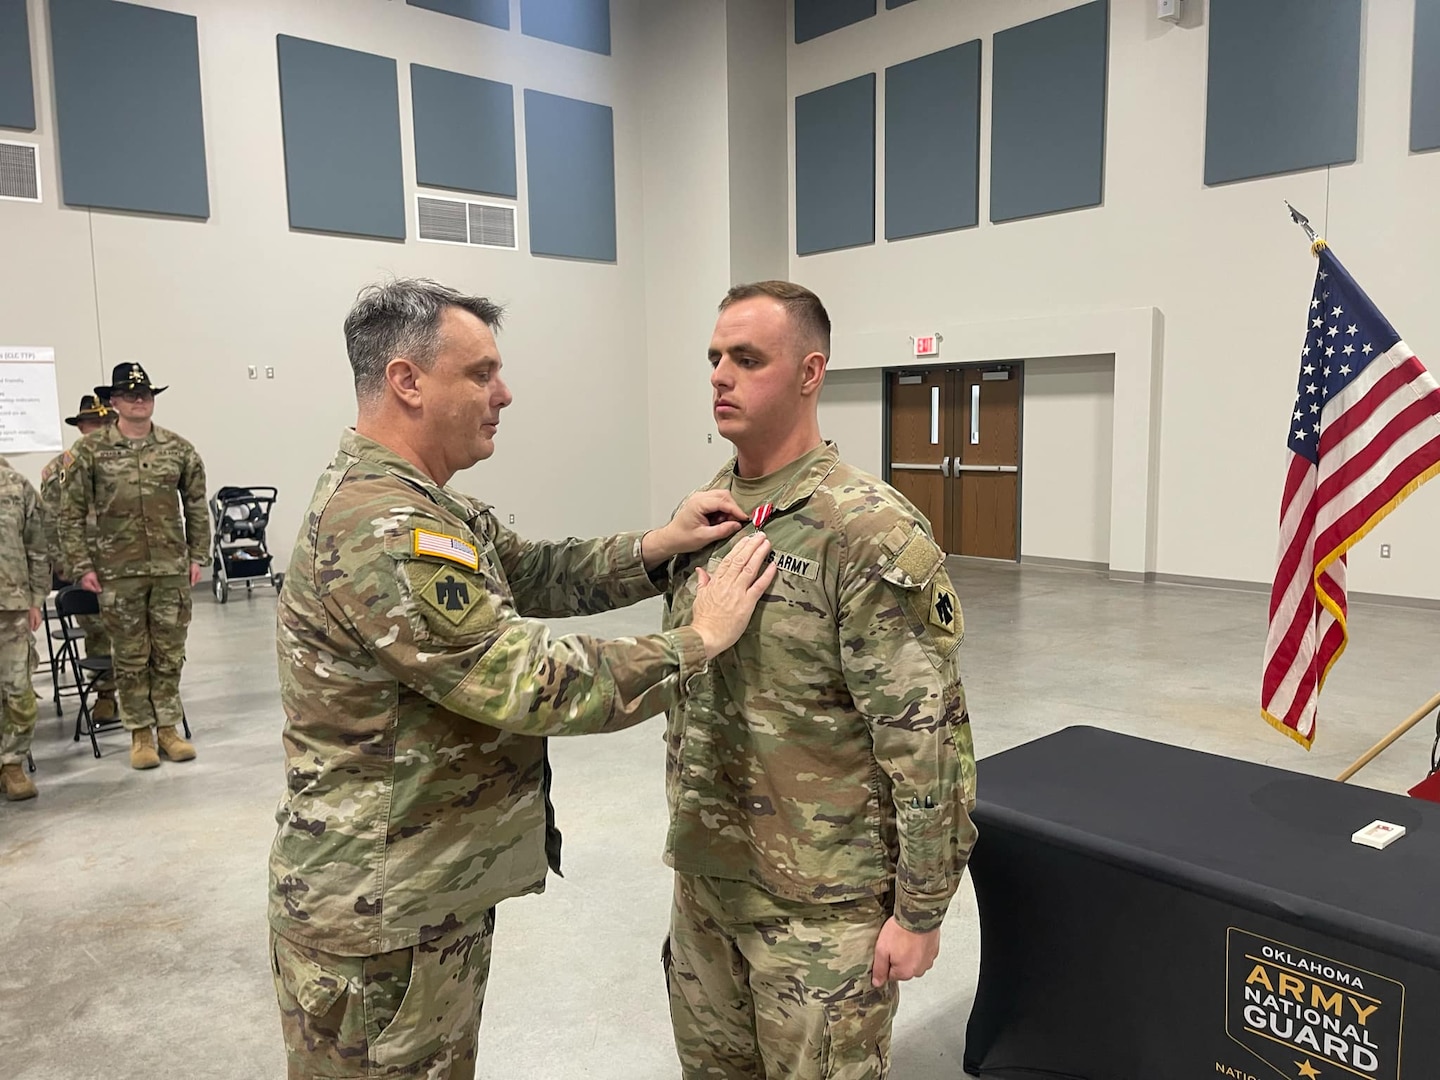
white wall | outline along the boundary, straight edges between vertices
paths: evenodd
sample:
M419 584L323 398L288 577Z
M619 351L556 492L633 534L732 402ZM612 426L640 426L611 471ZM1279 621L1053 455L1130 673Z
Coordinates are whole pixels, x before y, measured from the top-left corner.
M731 283L785 278L788 268L787 224L789 171L787 154L788 112L786 54L788 4L769 0L727 0L729 205L731 224Z
M649 489L651 517L662 520L688 492L708 482L734 451L714 430L707 350L720 300L735 281L782 277L786 271L786 88L783 8L771 0L644 0L641 9L642 50L647 59L639 75L642 87L646 324L650 456Z
M1113 356L1046 358L1024 362L1021 476L1021 555L1109 565L1115 369Z
M827 372L819 405L819 420L822 433L826 439L837 442L844 459L849 463L877 477L883 477L884 448L883 443L884 405L883 373L877 369L831 370Z
M1155 306L1165 323L1157 568L1162 573L1265 582L1273 575L1278 505L1284 466L1284 421L1293 397L1302 324L1314 271L1303 237L1287 218L1280 200L1287 198L1325 225L1337 253L1421 356L1440 357L1440 312L1426 260L1440 235L1440 154L1412 155L1407 152L1413 4L1395 0L1366 4L1359 162L1353 165L1206 189L1202 184L1207 36L1203 4L1192 4L1194 27L1156 22L1151 3L1111 0L1105 206L996 226L988 224L991 35L1000 29L1074 6L1074 0L971 0L912 4L788 50L790 97L870 71L880 72L878 115L884 117L884 67L974 38L985 39L982 84L981 221L979 228L790 260L792 277L819 291L842 333L910 333L922 327ZM1421 490L1351 556L1350 585L1355 590L1440 598L1440 561L1429 557L1440 525L1440 483ZM1394 544L1394 559L1381 563L1374 550L1381 541ZM879 234L883 237L883 169L878 168ZM1044 482L1031 468L1025 484Z
M645 299L640 73L650 61L640 42L638 4L613 2L613 57L608 58L383 0L245 0L152 0L153 6L200 15L200 57L212 217L205 223L60 206L45 4L30 0L45 203L0 202L0 338L7 343L56 346L62 407L67 411L119 361L137 360L172 389L160 399L155 418L193 440L207 463L211 491L226 483L271 483L282 489L270 541L285 559L313 484L355 412L340 323L360 285L386 275L425 275L504 301L510 313L500 344L516 402L505 414L496 457L454 481L517 517L517 527L530 534L597 533L650 523ZM415 192L408 63L413 61L512 83L579 98L615 106L618 264L532 258L527 251L523 113L517 103L520 252L502 252L410 241L398 243L294 232L288 229L275 40L279 32L391 56L397 60L407 206ZM275 365L276 381L247 381L246 365ZM46 458L29 454L12 462L34 479Z
M649 510L653 520L663 519L687 493L706 483L730 455L730 447L714 432L707 352L717 304L730 284L731 232L729 215L727 17L725 0L675 4L665 0L645 0L641 24L646 61L642 96L646 313L644 336L648 354Z

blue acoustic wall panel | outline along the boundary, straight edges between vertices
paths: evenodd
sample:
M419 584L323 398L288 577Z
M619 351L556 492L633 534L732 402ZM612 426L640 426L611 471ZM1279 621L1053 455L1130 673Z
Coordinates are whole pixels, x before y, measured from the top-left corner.
M209 210L196 17L110 0L50 0L50 21L62 195L66 204L201 218L208 218Z
M885 237L891 240L977 225L978 219L981 58L981 41L975 40L886 69L885 212Z
M1357 144L1361 17L1361 0L1212 0L1209 15L1209 52L1204 182L1213 184L1355 161Z
M513 87L507 84L415 64L411 68L417 183L421 185L513 197L517 195Z
M409 5L504 29L509 29L510 23L509 0L406 0Z
M26 0L0 0L0 127L30 130L35 129L33 82Z
M405 239L406 232L396 63L394 59L278 34L277 46L290 225L294 228L391 239Z
M611 53L611 29L609 0L521 0L521 30L523 34L605 55Z
M530 247L533 254L612 262L617 258L613 120L612 108L526 89L524 95Z
M1101 204L1103 195L1108 39L1108 0L1097 1L997 33L993 45L991 181L990 220L997 222Z
M873 243L875 232L875 74L869 74L795 98L795 161L797 254L802 255Z
M1411 151L1420 151L1440 148L1440 0L1416 0L1411 126Z
M876 0L794 0L794 41L799 44L876 15Z

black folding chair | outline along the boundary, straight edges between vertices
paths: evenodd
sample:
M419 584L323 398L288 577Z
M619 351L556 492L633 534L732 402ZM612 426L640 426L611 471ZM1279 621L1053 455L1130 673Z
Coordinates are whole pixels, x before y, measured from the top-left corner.
M96 734L124 727L119 717L112 721L95 722L89 706L90 699L95 693L99 682L112 672L111 658L78 658L78 649L70 653L71 666L75 683L79 687L80 713L77 720L73 741L78 742L82 735L88 735L96 758L101 757ZM100 610L98 595L73 584L61 590L56 596L56 608L61 620L62 628L75 629L74 616L98 615ZM182 706L182 724L187 740L192 735Z
M78 742L82 735L88 735L95 758L102 756L95 736L98 732L114 730L122 726L119 719L102 723L95 720L90 709L90 701L100 681L111 673L112 666L110 658L80 657L78 648L73 644L84 637L74 622L76 616L100 615L98 595L76 585L71 585L60 590L55 597L57 611L63 632L72 633L79 636L63 638L62 653L67 657L74 684L78 689L79 707L73 741Z
M72 622L68 625L56 615L52 617L52 610L48 597L42 607L49 665L53 691L53 700L57 715L63 716L62 695L79 696L79 686L66 686L63 677L79 658L79 644L84 638L84 632ZM58 650L55 645L56 641L60 643ZM60 585L61 590L69 586Z

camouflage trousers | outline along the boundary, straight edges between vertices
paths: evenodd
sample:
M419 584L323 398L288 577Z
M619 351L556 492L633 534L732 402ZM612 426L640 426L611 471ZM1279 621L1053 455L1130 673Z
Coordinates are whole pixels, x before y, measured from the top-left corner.
M491 956L495 915L493 907L480 919L416 947L368 957L338 956L297 944L271 931L272 966L287 1052L288 1079L397 1077L412 1080L474 1080L476 1065L476 1045Z
M685 1080L883 1080L889 1073L891 1027L898 1002L898 988L893 982L877 990L870 985L874 945L889 912L886 902L877 898L831 904L808 904L781 900L747 883L676 874L670 933L662 953L676 1045Z
M34 640L29 627L28 612L8 612L0 612L0 696L3 700L3 714L0 718L0 764L22 764L32 743L37 716L37 706L31 676L34 653Z
M192 597L187 574L162 577L136 577L105 580L100 596L101 616L109 638L120 719L127 730L180 725L183 718L178 688L185 655L185 644L192 613Z

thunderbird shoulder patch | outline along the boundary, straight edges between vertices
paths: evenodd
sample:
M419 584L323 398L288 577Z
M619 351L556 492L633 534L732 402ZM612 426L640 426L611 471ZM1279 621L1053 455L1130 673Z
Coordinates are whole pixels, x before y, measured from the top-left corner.
M929 623L952 635L959 632L961 615L957 596L949 588L947 583L938 581L933 584L930 608Z
M481 600L480 586L466 575L440 568L420 591L419 596L431 608L457 627L470 613L473 607Z
M479 563L478 551L474 545L455 537L423 529L413 529L412 551L415 556L434 558L452 562L472 570L478 569Z

